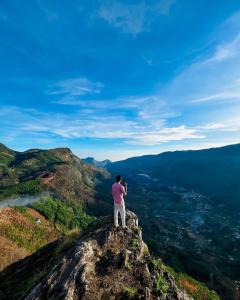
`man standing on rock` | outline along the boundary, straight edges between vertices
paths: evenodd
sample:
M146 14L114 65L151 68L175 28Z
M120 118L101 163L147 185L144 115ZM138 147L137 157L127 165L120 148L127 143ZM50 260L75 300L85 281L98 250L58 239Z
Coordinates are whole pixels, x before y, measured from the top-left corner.
M118 227L118 214L120 211L122 226L124 228L126 227L125 222L125 204L123 196L127 195L127 183L125 183L125 188L121 183L122 179L123 178L119 175L116 176L116 181L112 186L112 193L114 201L114 226L117 227Z

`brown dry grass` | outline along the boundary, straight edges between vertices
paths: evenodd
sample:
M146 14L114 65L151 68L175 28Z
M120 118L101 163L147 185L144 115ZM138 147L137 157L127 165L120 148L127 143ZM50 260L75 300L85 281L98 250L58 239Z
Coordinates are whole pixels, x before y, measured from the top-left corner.
M52 223L39 213L31 208L27 208L26 212L23 214L16 210L12 208L4 208L0 210L0 270L4 269L5 267L18 260L23 258L32 253L34 249L37 250L40 244L42 246L59 238L60 234L54 227ZM11 232L11 235L6 235L6 227L14 229L14 232ZM21 240L25 240L28 247L23 246L16 237L21 238ZM35 224L35 218L40 218L41 224ZM42 231L35 231L39 228ZM31 245L31 249L29 245Z
M8 224L17 223L22 226L27 227L31 225L30 223L22 214L15 210L11 208L4 208L0 209L0 224Z
M0 271L2 270L9 265L25 257L30 254L30 251L27 250L23 248L18 247L16 244L5 238L1 236L0 237Z
M181 279L180 282L181 286L187 290L193 292L191 293L196 293L198 289L198 287L193 283L186 279Z
M43 184L46 185L50 185L51 181L55 178L55 174L53 174L50 176L45 178L41 178Z

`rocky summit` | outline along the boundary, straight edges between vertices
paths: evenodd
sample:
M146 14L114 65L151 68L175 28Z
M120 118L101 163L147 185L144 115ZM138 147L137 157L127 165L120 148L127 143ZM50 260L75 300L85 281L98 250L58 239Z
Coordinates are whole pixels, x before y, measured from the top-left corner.
M89 300L102 299L167 299L189 300L192 299L185 291L178 288L176 284L173 276L161 268L161 264L154 263L147 246L142 239L142 232L138 224L138 218L133 212L127 211L127 228L113 228L111 217L103 217L99 219L92 225L91 232L80 239L41 282L32 289L25 300L62 299L70 300L81 299Z

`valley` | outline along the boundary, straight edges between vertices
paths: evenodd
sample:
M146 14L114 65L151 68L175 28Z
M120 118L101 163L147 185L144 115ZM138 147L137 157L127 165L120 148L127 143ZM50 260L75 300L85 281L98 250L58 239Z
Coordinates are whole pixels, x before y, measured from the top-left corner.
M228 210L221 205L214 205L211 198L194 191L181 187L170 185L156 185L156 181L137 176L133 181L129 175L128 186L129 193L126 199L126 206L138 214L143 230L144 237L150 247L151 251L163 258L164 262L168 264L178 271L184 272L208 284L211 289L215 289L225 299L234 299L237 290L239 285L240 250L240 233L239 212L228 216ZM111 211L111 196L104 205L100 202L105 211ZM110 182L105 183L108 186Z
M133 203L129 201L132 208L137 200L139 205L135 209L141 217L145 235L148 242L154 252L159 254L166 262L177 269L185 272L207 283L212 288L216 289L221 295L225 295L226 299L233 296L237 287L237 283L239 276L238 270L240 265L239 254L239 242L238 233L240 229L238 220L226 215L221 211L221 207L215 207L210 201L210 199L192 191L185 191L181 188L165 187L153 193L146 188L145 195L145 201L140 202L139 197L135 199Z
M234 299L239 286L240 279L239 275L240 261L240 212L239 208L240 186L240 144L220 148L195 151L179 151L131 158L110 164L107 168L113 177L120 172L127 181L129 193L126 199L127 205L139 215L144 231L144 236L152 251L159 254L165 261L176 269L187 273L207 283L209 287L214 289L226 299ZM98 199L103 200L101 191ZM111 203L110 196L106 203ZM110 182L106 181L105 185L109 186ZM107 191L103 184L101 188Z
M96 216L112 214L112 203L111 186L116 174L121 173L128 184L128 195L126 199L127 208L133 211L138 215L143 231L144 240L148 243L151 253L159 256L178 272L184 272L207 284L209 288L216 290L224 300L235 300L239 284L240 252L240 231L238 199L238 162L240 154L239 144L226 148L222 148L199 151L164 153L157 156L140 157L107 164L105 169L84 162L72 154L71 150L62 148L49 150L33 149L22 153L13 151L2 145L1 162L0 206L5 207L11 205L13 207L0 209L0 211L9 210L32 222L30 226L32 234L28 239L17 240L18 230L25 231L23 225L12 219L11 231L3 231L4 225L0 222L1 239L11 244L8 249L17 249L16 251L10 250L16 257L12 259L5 259L2 268L13 262L30 254L51 242L57 240L61 237L76 234L80 236ZM41 228L47 221L53 233L48 235L50 240L40 241L45 233ZM37 224L31 214L38 214L42 224ZM224 165L218 165L222 159L226 160ZM28 205L27 209L22 209L20 205ZM227 167L228 173L223 172Z

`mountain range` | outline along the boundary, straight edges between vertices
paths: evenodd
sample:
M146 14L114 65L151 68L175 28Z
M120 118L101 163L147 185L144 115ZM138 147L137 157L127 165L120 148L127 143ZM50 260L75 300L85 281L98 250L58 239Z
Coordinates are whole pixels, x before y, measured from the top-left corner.
M166 152L158 155L148 155L130 158L125 160L111 163L106 168L112 175L111 179L106 179L99 188L95 198L100 200L98 206L91 208L96 214L111 211L111 196L106 197L107 191L116 174L121 174L128 183L129 196L126 197L127 206L135 211L139 217L144 230L144 236L153 251L158 254L169 264L178 270L184 271L203 281L216 290L226 299L233 299L239 284L240 252L240 225L239 221L240 213L240 144L203 150Z
M89 157L82 159L85 163L87 163L96 167L104 168L105 167L112 162L111 161L111 160L108 159L100 161L96 160L92 157Z
M89 215L99 216L112 213L112 200L110 188L116 174L121 174L128 183L129 194L126 198L126 205L139 216L144 238L148 244L151 252L160 257L178 272L185 272L200 280L219 293L224 300L236 299L239 278L240 256L239 252L240 236L239 212L240 178L240 144L212 149L193 151L177 151L131 158L122 161L101 163L92 159L81 160L77 157L67 148L60 148L48 150L33 149L22 152L13 151L0 143L0 201L9 202L14 198L19 198L20 203L23 198L30 195L39 195L38 201L29 204L27 208L17 207L7 208L8 214L15 216L4 223L0 221L0 246L2 251L6 240L11 243L10 251L16 254L14 259L6 259L2 267L36 251L62 236L71 236L75 228L79 228L78 236L85 230L94 218ZM25 232L28 228L32 228L27 238L23 235L18 239L19 232ZM49 240L43 238L46 234L46 223L51 233ZM36 224L36 219L40 219L41 224ZM33 240L33 245L29 244L28 240ZM4 249L7 258L8 250ZM16 246L16 253L12 250Z
M166 152L158 155L148 155L130 158L126 160L115 162L107 166L108 170L112 172L118 172L131 178L137 178L141 177L145 180L151 179L163 185L176 185L191 189L211 197L216 204L222 204L229 208L239 207L240 183L240 144L203 150Z

